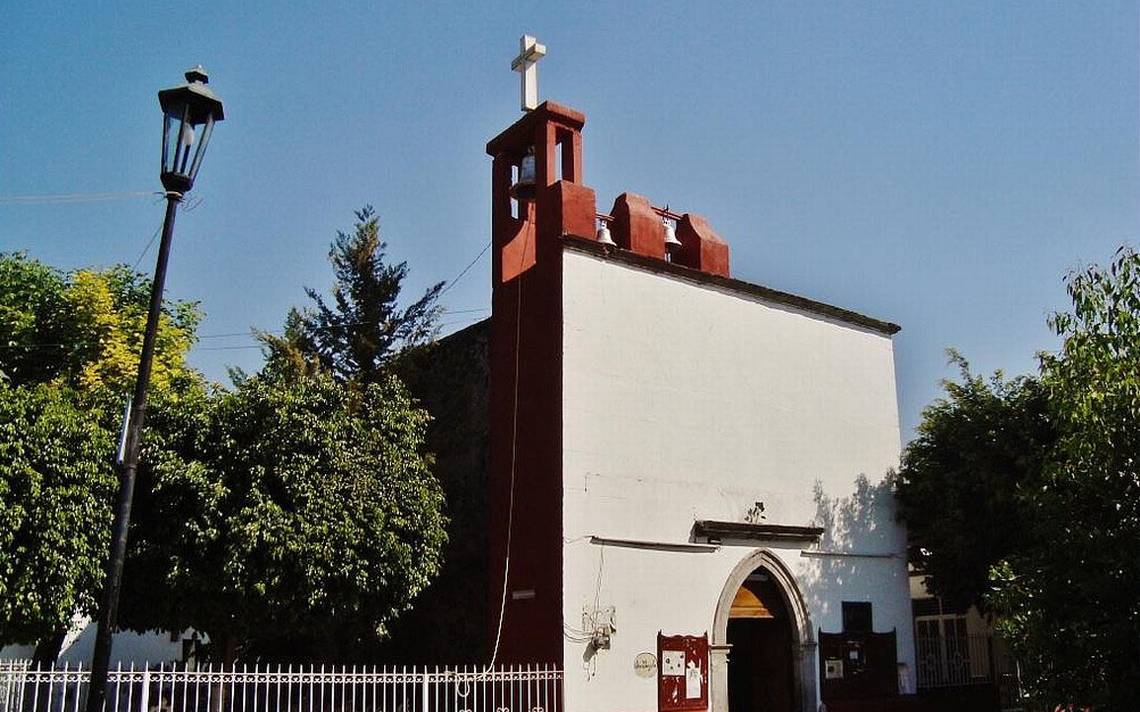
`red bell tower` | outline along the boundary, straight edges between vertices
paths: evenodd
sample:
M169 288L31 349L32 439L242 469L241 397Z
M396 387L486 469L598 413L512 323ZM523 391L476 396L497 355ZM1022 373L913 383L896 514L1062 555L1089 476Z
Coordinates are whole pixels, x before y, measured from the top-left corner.
M562 317L562 237L567 234L594 238L597 214L594 191L582 184L582 113L550 101L537 106L487 144L487 152L492 158L492 284L489 499L489 646L498 645L497 662L562 662Z

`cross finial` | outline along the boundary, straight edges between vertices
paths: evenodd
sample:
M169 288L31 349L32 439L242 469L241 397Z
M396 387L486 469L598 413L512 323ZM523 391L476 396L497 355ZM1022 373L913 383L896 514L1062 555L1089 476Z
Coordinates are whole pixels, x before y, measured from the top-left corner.
M521 110L526 111L533 110L538 106L537 61L546 55L546 45L539 44L534 36L525 35L520 38L520 54L512 61L511 69L520 73L520 102Z

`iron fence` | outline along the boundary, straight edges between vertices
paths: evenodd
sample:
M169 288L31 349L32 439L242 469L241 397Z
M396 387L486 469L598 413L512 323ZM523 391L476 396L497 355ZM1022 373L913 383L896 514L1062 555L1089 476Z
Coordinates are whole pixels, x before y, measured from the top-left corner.
M917 684L919 688L958 686L973 684L991 683L995 681L994 656L992 637L988 635L949 635L945 636L919 636L915 638L917 671Z
M562 712L562 671L551 665L500 666L490 670L476 666L311 666L263 665L224 667L162 664L156 667L118 666L110 671L104 712ZM82 712L90 673L80 666L40 668L22 664L0 665L0 712Z

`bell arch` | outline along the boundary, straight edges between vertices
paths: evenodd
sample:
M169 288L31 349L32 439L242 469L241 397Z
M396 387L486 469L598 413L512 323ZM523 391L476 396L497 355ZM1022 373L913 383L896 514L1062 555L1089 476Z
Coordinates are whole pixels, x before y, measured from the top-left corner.
M732 604L737 592L750 574L759 569L768 573L776 584L791 619L793 639L792 645L795 698L799 712L814 712L817 708L818 671L817 644L808 608L791 572L783 562L768 549L759 549L752 552L735 566L722 589L715 612L710 651L712 657L710 703L712 712L728 712L728 664L731 647L728 642L728 625Z

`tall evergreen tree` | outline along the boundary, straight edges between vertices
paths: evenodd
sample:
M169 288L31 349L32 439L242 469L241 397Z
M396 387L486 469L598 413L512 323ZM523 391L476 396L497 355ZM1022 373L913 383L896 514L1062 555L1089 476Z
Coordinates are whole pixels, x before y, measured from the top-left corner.
M357 220L351 233L339 231L329 250L329 259L334 269L335 279L330 300L311 287L305 290L312 303L311 307L289 311L283 336L259 334L266 347L269 368L311 373L315 366L326 369L339 381L364 385L380 381L391 358L406 349L424 343L435 335L440 308L435 303L445 283L441 282L428 288L418 300L407 306L401 306L400 294L408 269L406 261L391 265L386 258L387 244L381 239L378 216L370 205L355 213Z

